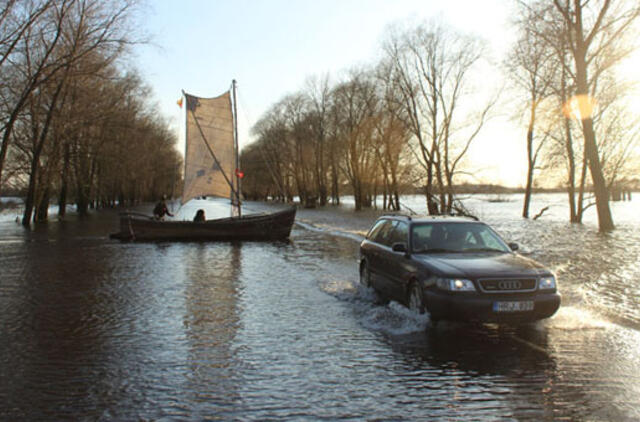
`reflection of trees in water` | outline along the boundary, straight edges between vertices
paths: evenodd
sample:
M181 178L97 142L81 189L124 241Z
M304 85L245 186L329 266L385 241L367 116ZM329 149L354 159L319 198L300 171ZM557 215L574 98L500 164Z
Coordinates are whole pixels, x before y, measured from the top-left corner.
M186 313L184 317L184 323L188 346L187 364L191 371L188 381L188 390L198 395L194 400L206 400L208 404L216 406L216 412L232 411L238 397L234 364L234 355L233 344L240 322L238 310L238 281L241 271L241 245L224 243L204 243L188 249L192 254L185 257Z
M78 259L78 245L62 242L50 242L28 233L35 241L26 243L21 253L3 254L2 266L12 271L0 271L2 322L0 349L0 398L0 419L10 420L14 411L17 419L41 419L52 409L58 409L57 418L77 418L108 405L110 400L119 401L118 391L109 390L108 363L112 357L108 330L118 323L115 317L119 306L115 296L109 294L104 274L108 274L108 263L103 250L86 248L82 252L82 259ZM112 391L109 397L92 394L99 389ZM67 407L59 407L63 400L68 400Z
M220 405L231 409L237 397L234 386L232 345L239 322L236 305L241 256L240 246L225 244L137 244L106 246L92 238L69 240L73 236L86 234L82 227L55 223L21 234L30 241L0 250L2 269L0 273L0 307L2 311L0 333L0 419L40 419L53 416L65 419L108 417L119 419L136 419L142 402L161 404L147 413L158 415L167 403L174 402L191 410L202 400L206 406ZM91 226L87 234L98 230Z

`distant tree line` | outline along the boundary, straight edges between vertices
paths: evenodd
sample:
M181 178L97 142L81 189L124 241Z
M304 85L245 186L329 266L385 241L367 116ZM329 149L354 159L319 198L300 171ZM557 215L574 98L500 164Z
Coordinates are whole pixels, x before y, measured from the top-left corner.
M382 208L400 210L400 190L404 187L421 186L430 214L444 214L462 210L455 196L455 178L460 172L464 156L486 121L496 99L477 90L471 75L482 59L484 47L479 40L435 23L426 23L407 30L391 29L383 46L381 60L373 66L352 70L343 78L330 83L329 77L310 79L303 90L286 96L269 109L252 129L257 141L243 150L241 161L246 175L242 188L248 197L259 199L270 198L290 201L296 195L304 205L338 203L345 189L354 197L356 211L373 205L376 196L382 196Z
M180 175L180 156L174 148L176 137L168 129L167 124L149 104L150 92L135 71L122 71L128 45L140 41L132 38L132 14L135 3L127 0L2 0L0 16L0 132L2 142L0 149L0 192L24 188L26 193L22 223L27 226L33 221L46 220L49 206L55 199L59 208L59 216L64 217L67 203L75 203L80 214L86 214L90 207L123 204L152 199L164 193L170 193Z
M517 87L526 109L526 139L528 168L522 216L528 218L534 175L553 168L563 169L571 222L581 223L585 210L596 205L600 230L607 231L614 227L608 201L613 188L620 180L637 175L637 164L633 156L640 141L640 118L628 111L628 99L637 93L621 82L617 72L619 65L637 47L638 31L633 29L640 15L640 5L637 1L585 0L518 1L519 13L515 24L520 33L505 64Z

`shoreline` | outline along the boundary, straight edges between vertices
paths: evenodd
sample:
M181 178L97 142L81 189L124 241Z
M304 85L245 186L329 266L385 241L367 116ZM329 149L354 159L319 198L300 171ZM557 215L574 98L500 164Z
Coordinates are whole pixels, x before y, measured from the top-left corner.
M410 209L421 215L426 211L423 196L418 195L402 197L403 208L399 213L377 208L367 208L356 212L351 197L345 197L339 206L330 204L313 208L304 208L300 203L294 203L297 207L296 222L312 226L317 229L346 232L364 236L373 223L379 216L387 214L408 214ZM521 214L520 194L511 194L497 200L493 195L478 194L461 198L469 210L481 220L494 225L510 222L525 226L532 223L533 219L522 219ZM568 206L564 195L554 194L534 194L531 206L534 214L545 207L549 208L537 222L564 225L571 225L568 221ZM174 201L171 206L178 219L190 220L198 208L205 208L208 219L229 217L228 199L207 199L205 200L191 201L183 207ZM614 220L618 226L632 225L636 223L633 201L610 202L614 216ZM0 221L11 221L21 217L22 205L14 198L0 198ZM279 202L245 201L245 214L251 214L279 209L287 205ZM137 210L151 214L153 203L149 202L130 207L90 210L90 214L98 214L105 211L116 212L128 210ZM582 226L597 227L597 215L594 208L586 213ZM57 221L57 205L52 205L49 210L49 221ZM76 209L70 204L67 208L67 216L73 218Z

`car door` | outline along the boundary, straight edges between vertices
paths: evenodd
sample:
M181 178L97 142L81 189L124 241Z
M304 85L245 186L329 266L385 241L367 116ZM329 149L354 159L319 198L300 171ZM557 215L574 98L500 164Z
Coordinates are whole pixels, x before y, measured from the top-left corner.
M398 301L404 301L405 291L404 282L408 264L405 252L393 252L392 245L396 243L403 243L408 246L408 223L401 221L397 221L393 228L393 230L386 239L384 247L380 253L380 262L382 266L383 288L386 294L390 297Z
M372 230L369 236L370 243L367 247L367 256L370 274L370 281L372 285L376 290L383 291L385 290L384 271L383 255L389 236L393 229L395 221L389 220L381 220Z

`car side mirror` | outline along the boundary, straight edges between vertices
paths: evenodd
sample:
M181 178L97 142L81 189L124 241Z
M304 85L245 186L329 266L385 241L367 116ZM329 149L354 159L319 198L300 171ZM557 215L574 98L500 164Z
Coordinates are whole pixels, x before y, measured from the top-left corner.
M514 242L508 244L508 245L512 251L516 251L519 250L519 245L516 243L512 243Z
M397 242L392 245L392 251L396 252L400 252L405 253L408 251L407 246L407 244L403 242Z

